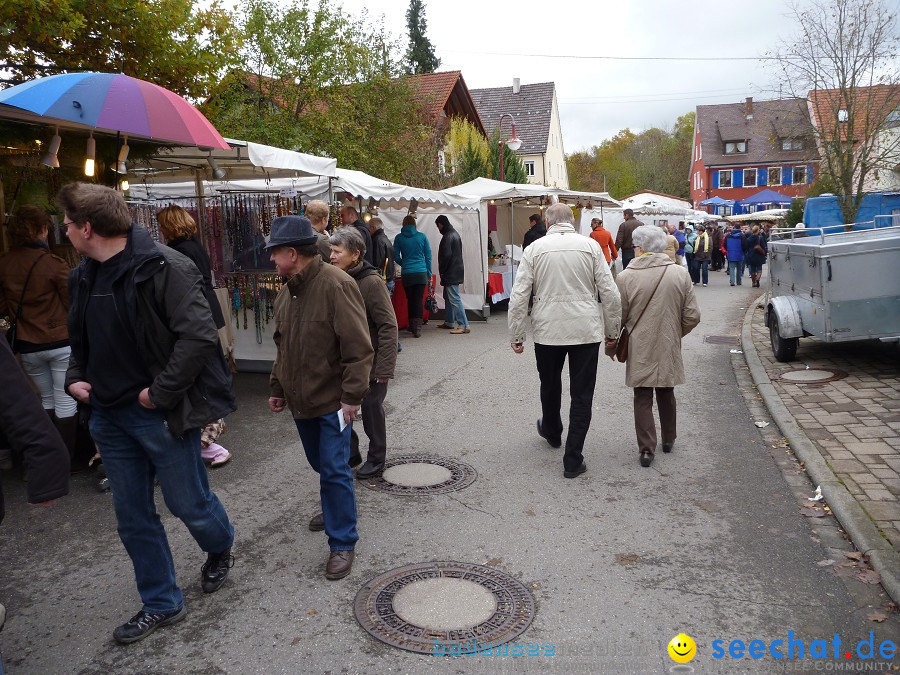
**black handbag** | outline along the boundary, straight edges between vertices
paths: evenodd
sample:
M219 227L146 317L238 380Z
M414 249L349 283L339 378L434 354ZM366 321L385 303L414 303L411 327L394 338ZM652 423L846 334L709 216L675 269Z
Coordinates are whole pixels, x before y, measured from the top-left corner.
M44 254L43 254L34 261L27 274L16 310L15 316L9 320L9 327L6 333L6 337L10 347L14 354L18 354L17 343L17 323L22 314L22 305L29 280L36 265L40 261Z

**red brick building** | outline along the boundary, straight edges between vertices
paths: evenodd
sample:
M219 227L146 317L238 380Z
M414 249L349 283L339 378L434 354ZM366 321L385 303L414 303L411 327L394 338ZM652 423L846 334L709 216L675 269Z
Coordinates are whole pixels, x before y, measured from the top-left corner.
M748 97L744 103L697 106L690 177L690 196L695 209L703 201L717 196L730 201L745 199L765 190L771 190L791 198L805 195L818 172L819 156L805 98L768 101L755 101ZM736 213L757 209L737 207ZM710 206L709 212L718 212Z

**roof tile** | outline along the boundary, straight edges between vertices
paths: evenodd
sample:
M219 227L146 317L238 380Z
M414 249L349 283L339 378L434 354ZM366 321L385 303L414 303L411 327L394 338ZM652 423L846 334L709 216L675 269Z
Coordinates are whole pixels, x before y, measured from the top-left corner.
M471 90L471 94L489 136L493 134L503 113L510 113L515 121L518 136L523 142L517 154L535 154L547 151L555 86L553 82L520 85L520 93L514 94L511 86Z

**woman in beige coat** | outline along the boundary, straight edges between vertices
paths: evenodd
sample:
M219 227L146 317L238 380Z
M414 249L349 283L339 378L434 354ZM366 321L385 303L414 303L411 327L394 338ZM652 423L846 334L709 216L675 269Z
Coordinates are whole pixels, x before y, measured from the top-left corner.
M641 466L649 467L654 457L657 440L652 408L654 388L659 409L663 452L671 452L676 436L676 404L673 387L684 382L684 371L681 352L681 339L700 322L700 313L688 272L665 255L666 235L659 227L642 226L635 229L633 235L636 257L617 279L622 305L622 325L627 327L630 336L628 358L626 364L626 385L634 388L634 418Z

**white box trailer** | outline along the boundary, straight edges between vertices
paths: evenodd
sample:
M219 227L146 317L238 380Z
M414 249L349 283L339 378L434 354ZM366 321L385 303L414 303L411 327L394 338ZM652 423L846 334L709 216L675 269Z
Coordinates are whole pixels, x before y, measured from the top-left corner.
M799 337L813 336L825 342L841 342L872 339L900 339L900 227L889 217L872 223L801 230L773 230L768 246L768 271L770 284L765 315L776 360L787 362L795 358Z

